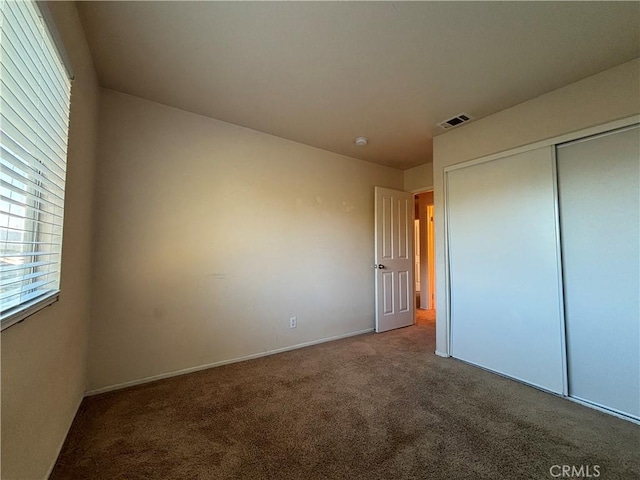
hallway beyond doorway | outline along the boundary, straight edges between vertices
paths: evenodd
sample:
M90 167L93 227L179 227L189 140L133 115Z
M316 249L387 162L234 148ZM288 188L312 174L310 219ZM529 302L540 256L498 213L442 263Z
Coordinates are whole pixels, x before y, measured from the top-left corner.
M435 326L436 316L436 310L434 309L429 310L421 309L416 309L416 320L415 324L423 326Z

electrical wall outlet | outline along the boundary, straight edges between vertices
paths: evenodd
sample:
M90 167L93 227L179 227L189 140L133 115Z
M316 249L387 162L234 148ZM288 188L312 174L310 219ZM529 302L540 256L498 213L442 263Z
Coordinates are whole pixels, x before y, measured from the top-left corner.
M291 317L290 320L290 328L296 328L297 326L297 317Z

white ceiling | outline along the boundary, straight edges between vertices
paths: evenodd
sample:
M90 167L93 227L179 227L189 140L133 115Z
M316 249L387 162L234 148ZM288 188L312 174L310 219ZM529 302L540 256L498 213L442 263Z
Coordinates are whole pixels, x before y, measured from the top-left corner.
M102 86L342 154L403 169L431 161L432 137L442 132L435 124L461 112L480 118L640 56L640 2L168 2L89 2L78 5ZM359 134L369 137L370 145L362 149L352 143Z

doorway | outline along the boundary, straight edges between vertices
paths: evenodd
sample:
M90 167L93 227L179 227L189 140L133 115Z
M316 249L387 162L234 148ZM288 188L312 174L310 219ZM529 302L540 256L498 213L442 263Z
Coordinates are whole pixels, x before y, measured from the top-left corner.
M434 229L433 217L434 213L433 191L429 190L414 195L415 205L416 240L415 244L416 248L415 274L414 278L421 280L416 283L416 323L420 324L423 319L435 320L435 268Z

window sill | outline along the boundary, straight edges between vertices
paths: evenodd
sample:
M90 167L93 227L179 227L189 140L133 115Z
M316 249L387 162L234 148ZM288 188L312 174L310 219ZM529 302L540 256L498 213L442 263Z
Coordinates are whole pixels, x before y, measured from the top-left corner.
M44 308L51 305L59 300L60 292L59 290L48 293L41 297L39 297L25 304L16 307L14 312L9 311L5 317L3 317L0 323L0 331L3 331L20 322Z

